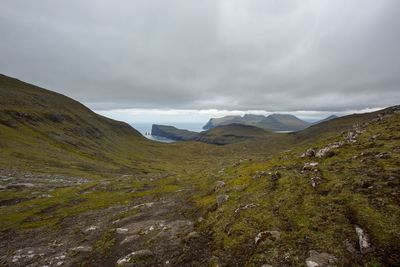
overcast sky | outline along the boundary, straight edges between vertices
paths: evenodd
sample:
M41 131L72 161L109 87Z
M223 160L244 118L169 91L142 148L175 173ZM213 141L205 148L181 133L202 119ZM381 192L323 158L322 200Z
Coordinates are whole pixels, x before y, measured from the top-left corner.
M324 115L400 104L400 0L325 0L277 1L194 0L160 1L108 0L0 0L0 72L73 97L103 114L126 120L121 114L136 116L186 112L185 116L195 116L209 112L213 115L254 110L269 112L285 112Z

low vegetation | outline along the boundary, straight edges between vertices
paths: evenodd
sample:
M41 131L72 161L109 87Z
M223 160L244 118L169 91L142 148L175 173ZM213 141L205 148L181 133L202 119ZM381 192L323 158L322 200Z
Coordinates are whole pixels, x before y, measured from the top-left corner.
M0 232L0 265L5 266L231 266L305 266L316 262L321 266L400 266L400 209L399 205L400 159L400 119L399 108L395 107L373 113L347 116L324 122L296 133L284 134L250 131L255 138L236 139L242 135L250 136L248 129L240 126L233 130L234 143L222 146L196 142L158 143L147 140L128 125L99 116L78 103L66 97L1 75L0 80ZM211 131L213 140L232 138L223 128L216 127Z

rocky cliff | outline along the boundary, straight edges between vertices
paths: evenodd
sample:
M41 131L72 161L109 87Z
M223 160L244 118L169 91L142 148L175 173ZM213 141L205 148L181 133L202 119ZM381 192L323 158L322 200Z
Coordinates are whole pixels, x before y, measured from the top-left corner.
M227 116L220 118L211 118L203 128L207 130L219 126L227 125L232 124L239 124L255 126L269 131L298 131L306 128L311 125L311 124L298 118L295 116L288 114L272 114L268 116L260 115L249 114L245 114L243 117L239 116Z
M197 132L188 131L188 130L179 129L173 126L152 124L154 125L152 125L151 135L163 137L173 140L180 141L185 141L194 140L197 138L198 134Z

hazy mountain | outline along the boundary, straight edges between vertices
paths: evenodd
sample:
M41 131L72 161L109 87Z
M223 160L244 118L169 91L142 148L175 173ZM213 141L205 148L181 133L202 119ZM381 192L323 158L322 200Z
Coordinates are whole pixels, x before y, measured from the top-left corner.
M153 124L151 134L155 136L163 137L178 141L197 141L211 144L215 144L222 145L235 143L252 139L260 139L269 136L273 133L257 127L249 125L241 124L237 124L233 124L223 125L215 127L206 131L200 132L200 133L182 129L179 129L173 126L163 125L159 125Z
M331 115L325 118L320 120L313 123L312 123L313 125L317 124L331 120L338 118L339 117L335 115Z
M241 116L223 116L225 117L217 118L211 118L207 123L207 124L203 126L203 129L206 130L210 129L219 125L226 125L232 123L240 123Z
M227 116L220 118L211 118L203 128L204 129L210 129L217 126L226 125L234 123L239 124L250 125L265 129L271 131L296 131L301 130L306 128L311 124L296 117L297 116L286 114L273 114L268 116L249 114L245 114L243 117L239 116Z

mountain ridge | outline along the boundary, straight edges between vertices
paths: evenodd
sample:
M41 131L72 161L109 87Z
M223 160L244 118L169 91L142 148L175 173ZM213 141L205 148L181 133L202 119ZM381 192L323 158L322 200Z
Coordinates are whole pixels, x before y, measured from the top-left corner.
M298 118L295 115L275 113L267 116L251 114L246 114L242 116L227 116L219 118L211 118L203 127L203 129L207 130L217 126L231 124L236 123L255 126L266 130L273 131L296 131L304 129L311 124Z
M239 124L232 123L232 124L217 126L213 128L206 131L199 132L195 132L187 130L179 129L173 126L165 125L161 125L153 124L151 134L155 136L165 137L166 138L177 141L196 141L210 144L223 145L231 144L244 141L251 140L260 139L270 135L272 133L260 128L253 126L249 125Z

